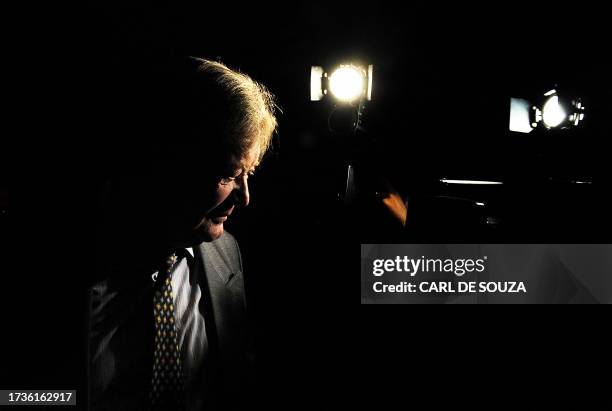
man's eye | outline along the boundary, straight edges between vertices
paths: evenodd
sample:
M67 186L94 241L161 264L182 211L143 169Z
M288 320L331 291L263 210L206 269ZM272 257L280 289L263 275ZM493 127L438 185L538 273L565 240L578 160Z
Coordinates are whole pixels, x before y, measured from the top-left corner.
M219 177L219 181L221 185L227 185L234 181L242 176L250 177L254 175L255 171L256 170L250 170L252 171L244 172L236 176L225 176Z
M220 184L224 185L228 185L229 184L236 179L234 178L236 177L221 177L220 180Z

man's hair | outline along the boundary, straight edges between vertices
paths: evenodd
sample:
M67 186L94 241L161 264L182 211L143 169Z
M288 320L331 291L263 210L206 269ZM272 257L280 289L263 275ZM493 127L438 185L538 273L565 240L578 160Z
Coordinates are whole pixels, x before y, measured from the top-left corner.
M167 77L166 89L161 94L165 102L157 112L164 120L165 125L162 129L168 138L162 138L165 153L179 149L186 155L192 154L199 155L208 152L213 156L207 156L206 161L213 161L216 155L232 155L240 159L253 147L259 148L259 161L270 146L277 124L275 113L277 107L273 95L268 89L245 74L231 69L222 63L194 57L189 57L173 63Z
M166 57L155 60L139 60L118 76L112 89L105 91L114 105L101 105L106 116L100 126L113 144L108 152L111 175L121 179L123 175L180 175L188 173L206 173L219 171L219 166L230 156L240 159L253 147L259 148L259 162L269 148L277 127L275 97L267 88L250 77L219 62L193 57Z
M117 190L132 177L146 177L153 184L170 180L182 180L190 176L201 179L213 179L220 176L231 155L238 161L253 147L259 148L259 162L269 148L277 127L275 98L269 90L245 74L229 68L222 63L194 57L169 57L156 60L140 59L110 78L114 80L101 101L114 103L97 105L103 120L97 126L105 139L100 156L106 159L104 165L104 180Z
M260 84L247 75L230 69L222 63L198 58L190 57L197 63L197 73L201 75L203 80L211 81L214 87L218 87L220 101L217 102L222 110L213 109L211 113L217 114L222 111L224 115L217 119L223 122L223 132L226 144L236 155L243 156L250 147L259 147L260 160L269 147L277 124L275 113L276 106L274 97L266 87Z

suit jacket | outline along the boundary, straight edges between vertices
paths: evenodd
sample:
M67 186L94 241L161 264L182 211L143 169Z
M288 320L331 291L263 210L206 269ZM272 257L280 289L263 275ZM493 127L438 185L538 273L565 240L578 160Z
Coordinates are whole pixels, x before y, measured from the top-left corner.
M195 258L202 262L205 274L208 298L202 300L207 305L204 309L210 343L210 356L216 369L211 375L216 375L217 379L209 383L213 388L211 408L233 408L226 401L231 398L235 402L232 406L242 409L237 401L245 396L246 386L252 366L249 325L246 313L246 304L241 256L237 242L231 234L226 233L216 241L201 243Z
M143 409L147 407L149 386L151 380L153 343L152 310L152 284L149 273L135 273L133 266L126 267L120 264L115 268L109 268L108 275L90 289L90 323L88 328L90 403L93 410ZM199 309L205 320L208 351L202 388L205 392L205 409L234 408L243 408L236 400L244 397L251 361L248 349L249 336L241 256L237 242L231 234L225 233L216 241L203 243L194 248L194 264L202 274L199 286L202 294L198 306L190 309Z

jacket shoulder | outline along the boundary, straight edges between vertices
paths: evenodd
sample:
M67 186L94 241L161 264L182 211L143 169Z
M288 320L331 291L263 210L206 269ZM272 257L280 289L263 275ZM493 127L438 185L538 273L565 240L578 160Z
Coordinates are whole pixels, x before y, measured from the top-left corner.
M234 236L225 231L221 237L211 242L203 242L200 246L202 253L210 258L221 259L226 266L231 270L241 272L242 270L242 262L240 250L238 243Z

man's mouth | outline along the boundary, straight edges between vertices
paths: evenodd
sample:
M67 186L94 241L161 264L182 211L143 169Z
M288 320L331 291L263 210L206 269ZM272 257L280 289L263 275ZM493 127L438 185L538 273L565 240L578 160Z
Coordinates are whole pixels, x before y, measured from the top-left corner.
M211 216L211 219L216 222L222 222L226 220L232 214L233 210L234 207L230 208L230 209L215 215Z

